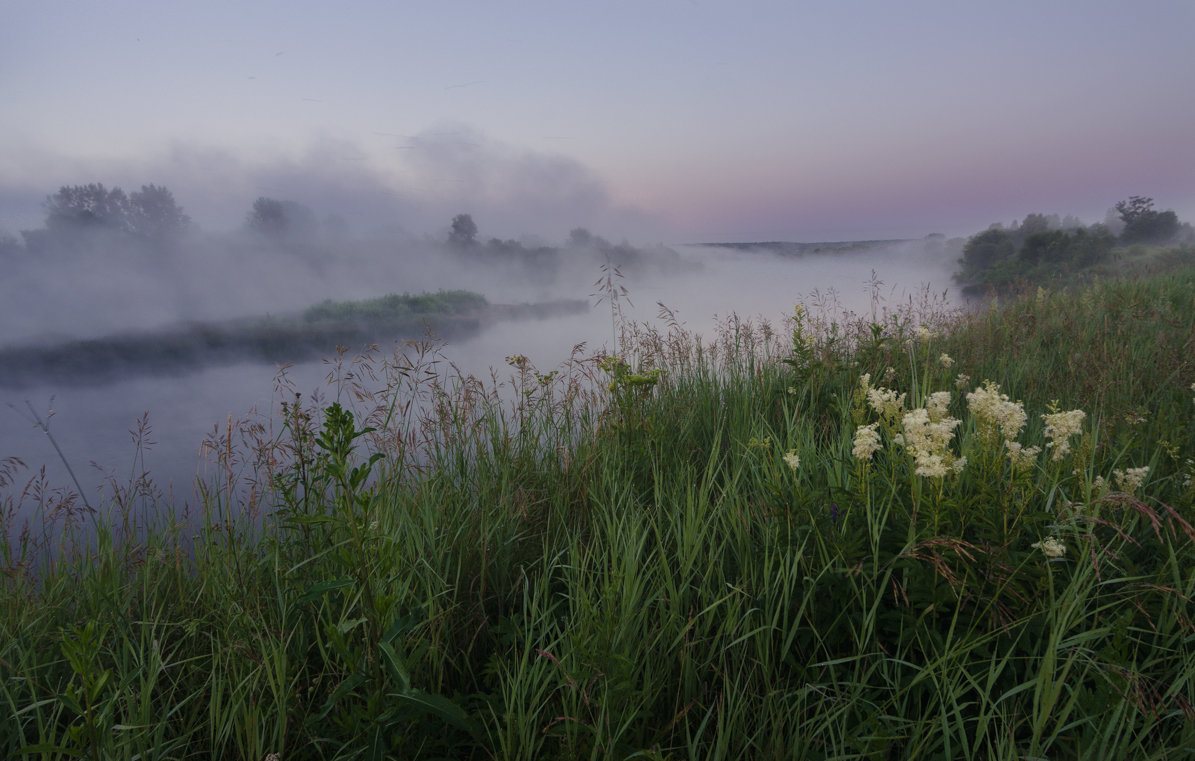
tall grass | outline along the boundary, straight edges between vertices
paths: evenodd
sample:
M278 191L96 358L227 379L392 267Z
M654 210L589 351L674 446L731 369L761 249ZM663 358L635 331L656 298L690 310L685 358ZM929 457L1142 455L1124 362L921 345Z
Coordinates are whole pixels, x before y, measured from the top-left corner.
M1195 572L1195 351L1195 271L1187 269L1147 279L1104 283L1077 294L1048 293L965 315L926 304L859 316L798 311L782 326L733 318L703 341L663 316L662 326L616 324L616 356L575 354L547 373L512 355L507 378L463 378L425 341L396 356L338 357L324 398L303 399L280 378L278 415L214 434L201 505L191 514L163 509L133 532L124 516L153 492L119 493L98 514L98 535L44 489L18 490L18 461L1 466L7 520L0 599L0 751L13 758L745 758L876 759L1185 758L1195 751ZM66 525L54 548L14 518L29 499L40 503L39 519ZM1001 428L981 411L977 390L1008 420L1023 412L1023 425ZM1080 429L1069 435L1055 416L1083 409Z

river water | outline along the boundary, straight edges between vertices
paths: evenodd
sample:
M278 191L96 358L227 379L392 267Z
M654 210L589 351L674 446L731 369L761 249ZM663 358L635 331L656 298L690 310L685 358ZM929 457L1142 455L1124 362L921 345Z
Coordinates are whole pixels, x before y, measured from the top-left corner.
M99 382L42 383L20 388L0 388L0 458L19 457L27 466L6 490L14 494L43 466L49 484L75 491L74 479L90 504L102 504L116 486L127 488L146 472L173 506L196 505L196 476L212 478L214 465L201 451L203 440L228 428L230 422L252 418L270 426L279 422L279 403L290 395L277 389L278 366L269 363L241 361L165 375L128 375ZM923 298L927 292L952 302L954 258L917 242L879 249L786 256L709 247L675 247L686 267L667 271L646 271L614 282L628 291L618 304L625 318L659 324L659 302L667 306L689 331L704 335L726 316L763 317L782 327L795 302L867 315L879 297L881 308ZM601 271L556 284L546 296L588 300L594 306L587 312L541 320L509 320L485 326L479 334L445 344L440 368L489 378L492 369L503 379L512 373L504 358L521 353L543 372L562 365L579 342L592 354L611 344L614 333L610 303L595 296ZM309 396L321 389L327 399L335 395L324 382L334 367L329 358L290 366L285 373L291 386ZM479 289L494 303L502 303L503 295ZM50 436L35 422L38 417L48 425Z

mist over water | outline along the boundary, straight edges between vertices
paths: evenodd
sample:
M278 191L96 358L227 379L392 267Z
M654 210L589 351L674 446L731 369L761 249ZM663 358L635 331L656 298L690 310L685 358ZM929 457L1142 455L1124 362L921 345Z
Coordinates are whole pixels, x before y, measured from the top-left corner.
M245 248L214 255L201 265L175 265L104 283L100 292L83 292L74 298L45 291L15 302L6 318L6 344L54 336L104 335L116 331L235 316L297 310L323 299L367 298L387 293L459 288L479 291L493 304L583 299L591 305L588 310L548 319L511 319L485 325L478 334L446 342L439 370L506 379L512 374L504 358L524 354L542 372L562 366L579 343L587 356L610 347L614 333L610 301L601 301L597 280L605 278L600 258L580 256L549 273L527 272L498 263L491 266L455 267L430 245L413 245L385 259L371 245L352 248L332 266L306 265L277 271L284 263L271 251ZM167 375L128 373L96 384L79 379L0 389L0 457L18 456L30 467L26 476L45 465L52 485L73 486L50 440L32 421L26 402L49 421L50 429L93 505L115 484L126 485L146 471L177 506L195 503L194 477L214 472L199 456L203 438L247 416L278 426L277 404L288 396L275 390L276 364L249 360L187 369ZM615 281L628 292L618 305L624 318L664 326L658 315L662 303L688 331L707 335L723 317L765 317L782 332L796 302L811 308L869 314L879 298L881 308L919 300L928 292L957 304L950 279L956 256L921 239L862 249L783 255L771 250L680 245L648 251L647 263L627 267ZM326 386L332 349L325 358L297 363L287 369L287 379L308 398L320 389L329 402L336 394ZM149 434L140 453L135 443L139 419L147 415ZM51 262L22 272L27 279L51 274ZM401 337L379 347L385 357L393 351ZM61 310L47 307L64 298Z

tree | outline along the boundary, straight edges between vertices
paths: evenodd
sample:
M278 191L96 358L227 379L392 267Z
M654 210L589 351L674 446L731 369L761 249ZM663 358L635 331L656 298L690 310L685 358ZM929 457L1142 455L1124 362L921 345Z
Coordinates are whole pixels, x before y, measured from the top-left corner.
M570 231L569 240L569 246L576 248L584 248L592 245L594 236L588 229L579 227Z
M274 238L288 237L292 238L314 234L316 226L315 214L307 207L294 201L279 200L260 196L254 203L246 221L248 228L257 233Z
M55 194L47 198L43 205L46 215L45 229L56 233L101 230L131 232L131 207L129 199L118 186L108 190L100 182L86 185L64 186Z
M961 277L965 280L980 279L986 271L998 263L1012 256L1016 252L1012 234L1002 228L994 227L972 237L964 246L962 259L958 262L962 265Z
M176 238L184 233L190 226L191 220L177 204L172 193L165 186L142 185L140 190L129 195L129 226L135 235L151 242L160 243Z
M1131 196L1128 200L1119 202L1114 206L1124 224L1120 239L1125 243L1138 242L1161 242L1175 237L1179 230L1179 221L1174 211L1158 212L1153 207L1153 198Z
M107 190L101 182L86 185L64 186L55 194L47 198L43 205L46 213L45 231L29 231L26 237L36 244L31 247L40 250L64 245L73 246L82 240L81 236L93 237L97 233L109 233L139 240L152 245L160 245L182 234L190 226L190 219L177 204L171 192L163 186L143 185L139 191L127 196L118 186Z
M458 247L470 247L475 245L478 228L470 214L458 214L453 218L448 239L448 244Z

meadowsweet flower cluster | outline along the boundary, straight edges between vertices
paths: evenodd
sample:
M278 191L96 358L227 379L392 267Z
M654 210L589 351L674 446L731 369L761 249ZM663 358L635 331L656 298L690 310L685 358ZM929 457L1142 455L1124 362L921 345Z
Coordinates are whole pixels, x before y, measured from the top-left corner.
M968 406L975 419L980 438L986 446L995 448L1001 440L1007 443L1013 442L1026 424L1027 416L1021 403L1011 401L1006 394L1001 393L999 385L987 379L983 385L966 395Z
M915 475L926 477L943 477L952 472L960 472L965 465L967 458L956 458L948 447L960 420L945 415L939 403L936 412L927 407L911 410L903 416L901 424L901 441L915 460ZM950 393L946 392L948 404Z
M875 452L882 448L878 430L879 422L861 426L856 429L852 454L858 461L870 461Z
M948 369L952 367L955 363L953 359L947 353L942 353L938 360L938 361L942 368Z
M1072 410L1063 412L1053 412L1041 415L1045 425L1045 435L1049 440L1046 445L1047 449L1053 450L1051 460L1055 462L1061 461L1070 451L1070 437L1081 433L1083 422L1086 416L1082 410Z
M1036 446L1027 448L1022 446L1019 442L1011 441L1006 441L1005 444L1008 454L1011 466L1014 471L1024 471L1030 469L1036 463L1037 457L1041 452L1041 448Z
M1054 537L1048 537L1040 542L1032 543L1031 548L1040 550L1047 558L1054 559L1064 558L1067 549L1064 544Z
M1134 468L1129 468L1124 470L1116 469L1113 472L1113 476L1119 490L1131 495L1142 485L1150 469L1149 466Z
M795 450L789 450L783 457L786 464L794 471L798 469L800 464L800 460L799 456Z
M955 384L956 388L959 390L965 389L969 384L970 382L970 376L966 374L960 374L956 377Z
M884 388L875 388L870 386L870 377L867 373L860 377L860 385L866 397L868 405L880 416L886 425L894 426L903 410L906 397L904 393L898 394L895 390Z

